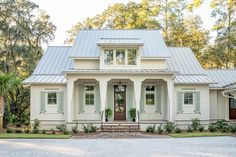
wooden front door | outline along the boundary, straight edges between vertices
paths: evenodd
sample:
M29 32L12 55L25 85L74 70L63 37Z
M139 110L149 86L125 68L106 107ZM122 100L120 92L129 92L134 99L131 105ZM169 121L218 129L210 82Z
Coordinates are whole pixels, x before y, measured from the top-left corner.
M114 120L126 120L126 86L124 85L120 85L122 86L115 85L114 88Z
M236 119L236 100L232 98L229 98L229 119Z

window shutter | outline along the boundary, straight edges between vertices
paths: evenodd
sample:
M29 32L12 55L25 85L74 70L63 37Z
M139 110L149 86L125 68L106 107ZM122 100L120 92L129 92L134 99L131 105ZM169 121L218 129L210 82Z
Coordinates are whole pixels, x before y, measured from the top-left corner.
M157 94L157 102L156 106L157 104L156 108L156 112L161 113L161 98L162 94L161 96L162 92L162 89L160 84L158 84L156 88Z
M58 102L58 106L56 107L58 107L58 111L56 112L64 114L64 96L63 91L59 91L61 92L58 92L57 97Z
M45 113L46 112L45 107L46 101L45 103L45 98L46 92L42 91L40 93L40 113Z
M80 84L79 87L79 113L83 113L84 111L84 90L83 85Z
M144 97L145 96L144 93L144 86L142 86L141 89L141 93L140 106L140 113L144 113L145 112L144 101L145 100Z
M177 93L177 113L183 113L183 92L179 91Z
M195 109L194 112L196 113L200 113L200 92L195 92L195 96L194 105Z
M96 100L100 100L99 97L100 97L99 92L99 86L97 85L95 85L95 100L94 101L95 105L94 103L95 107L95 112L100 114L101 110L100 103L98 102L101 102Z

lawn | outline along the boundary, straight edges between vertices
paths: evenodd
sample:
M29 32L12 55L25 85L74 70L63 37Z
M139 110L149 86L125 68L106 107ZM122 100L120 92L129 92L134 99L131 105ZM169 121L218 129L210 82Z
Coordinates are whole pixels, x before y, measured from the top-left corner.
M4 134L0 134L0 139L68 139L72 136L70 135L65 135L49 134L8 134L2 133Z
M203 137L218 136L235 136L235 134L230 133L214 132L201 132L203 133L199 132L193 132L191 133L174 133L170 134L171 137L178 138L194 137Z

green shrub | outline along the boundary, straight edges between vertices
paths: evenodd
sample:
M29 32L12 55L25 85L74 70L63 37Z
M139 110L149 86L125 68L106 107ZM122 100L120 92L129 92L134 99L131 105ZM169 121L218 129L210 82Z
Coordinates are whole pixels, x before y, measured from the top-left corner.
M15 133L19 133L19 134L24 132L20 129L16 129L15 132Z
M78 122L76 122L76 125L72 127L72 132L75 134L79 133L78 132Z
M157 130L158 134L162 134L163 130L163 127L161 123L157 128Z
M176 126L174 122L167 121L164 125L164 128L166 132L171 133L173 130L174 132L174 130Z
M177 127L176 129L175 127L175 133L181 133L181 129Z
M46 130L44 128L42 131L42 134L46 134Z
M146 132L154 133L155 131L156 126L155 125L151 125L146 128Z
M216 132L217 131L217 127L213 124L211 124L213 123L209 124L208 129L210 132Z
M33 126L32 133L34 134L38 134L39 132L39 127L40 123L38 119L34 119L34 123L31 125Z
M201 132L205 131L204 130L204 126L200 126L198 130Z
M188 126L187 131L188 133L193 132L193 130L191 126Z
M227 120L220 120L216 122L215 125L217 129L218 130L222 132L226 132L229 131L229 124L225 121Z
M63 131L67 130L67 128L65 124L59 124L61 125L57 125L56 128L57 129L61 132L65 132Z
M82 128L85 133L89 133L96 132L97 131L97 127L92 124L88 124L86 125L82 124Z
M231 127L230 125L230 132L235 133L236 133L236 125L232 125Z
M29 134L31 132L30 129L26 129L23 131L27 134Z
M50 128L51 134L55 134L55 132L56 134L55 129L51 128L51 130Z
M195 131L199 130L199 129L201 126L200 120L197 118L193 119L192 118L192 122L191 126L193 131Z
M6 132L10 134L13 133L13 130L9 128L7 128Z

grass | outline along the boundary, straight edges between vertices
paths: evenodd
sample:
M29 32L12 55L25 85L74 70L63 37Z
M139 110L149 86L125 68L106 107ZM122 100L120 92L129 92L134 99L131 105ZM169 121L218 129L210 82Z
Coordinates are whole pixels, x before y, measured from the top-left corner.
M232 136L235 134L230 133L214 132L193 132L191 133L178 133L180 134L174 133L170 134L171 137L177 138L181 138L194 137L204 137L219 136Z
M2 133L4 134L0 134L0 139L68 139L72 136L70 135L65 135L49 134L10 134Z

